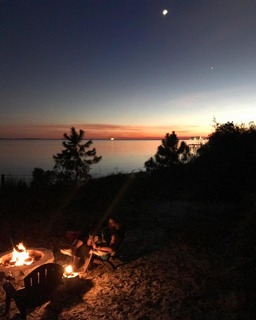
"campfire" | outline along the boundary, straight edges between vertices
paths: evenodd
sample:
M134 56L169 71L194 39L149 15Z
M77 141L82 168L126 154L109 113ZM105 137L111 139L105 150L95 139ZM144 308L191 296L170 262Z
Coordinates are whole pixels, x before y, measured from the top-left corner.
M34 258L26 249L23 244L24 243L20 243L15 247L17 248L13 247L12 258L9 263L17 266L28 265L32 264L34 260Z
M27 250L23 244L24 243L19 243L18 245L14 246L13 251L9 254L6 255L4 260L3 258L0 264L6 267L31 265L34 262L40 260L42 256L39 252L31 250Z
M26 248L21 242L17 245L13 245L13 250L8 252L0 253L0 272L4 272L6 275L11 273L14 277L23 277L34 269L43 264L55 261L54 260L54 256L52 251L44 248Z

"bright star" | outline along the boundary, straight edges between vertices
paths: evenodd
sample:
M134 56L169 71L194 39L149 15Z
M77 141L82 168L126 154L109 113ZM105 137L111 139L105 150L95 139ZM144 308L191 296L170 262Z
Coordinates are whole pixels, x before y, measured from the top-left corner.
M162 13L164 14L162 15L167 15L168 11L169 10L164 9Z

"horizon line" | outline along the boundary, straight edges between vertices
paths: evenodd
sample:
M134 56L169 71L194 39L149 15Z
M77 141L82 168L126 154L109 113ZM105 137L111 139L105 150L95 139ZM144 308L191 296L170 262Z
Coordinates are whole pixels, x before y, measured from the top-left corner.
M113 141L132 140L162 140L165 138L163 137L161 138L113 138L87 138L82 140L100 140ZM14 138L10 137L4 138L0 137L0 140L67 140L64 138L34 138L26 137ZM193 136L191 137L178 137L178 140L204 140L209 138L207 137L197 136Z

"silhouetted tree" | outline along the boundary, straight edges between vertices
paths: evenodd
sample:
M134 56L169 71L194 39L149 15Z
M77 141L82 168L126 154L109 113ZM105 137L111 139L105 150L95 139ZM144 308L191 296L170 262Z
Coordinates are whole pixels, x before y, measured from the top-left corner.
M174 166L179 164L186 163L190 158L189 146L182 140L180 144L178 137L173 130L172 134L166 133L165 137L162 141L162 144L158 148L157 153L147 161L145 163L146 170L149 172L159 169L166 168L170 168Z
M243 124L239 125L235 124L232 122L228 122L224 124L215 123L215 131L209 137L209 141L198 150L199 157L195 160L198 170L201 174L201 178L205 185L209 187L213 192L225 193L229 196L234 196L242 194L245 191L249 191L256 188L255 184L256 172L256 126L251 122L248 127Z
M54 170L57 172L58 180L67 181L75 181L76 183L79 181L85 181L89 176L89 172L92 164L98 163L101 159L101 155L100 157L96 156L96 150L95 148L88 150L88 148L93 144L92 140L88 140L87 142L83 143L85 132L81 129L78 133L74 127L72 127L69 136L66 132L64 135L65 141L62 143L65 149L55 155L53 157L55 161Z
M55 171L51 170L46 170L46 171L41 168L34 168L33 172L32 173L33 180L32 181L31 186L44 186L51 185L55 184L56 180L56 175Z

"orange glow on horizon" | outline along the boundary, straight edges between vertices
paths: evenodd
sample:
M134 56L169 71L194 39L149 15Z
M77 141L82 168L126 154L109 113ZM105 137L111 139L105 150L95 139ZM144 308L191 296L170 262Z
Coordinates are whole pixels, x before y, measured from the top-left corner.
M175 125L171 126L142 126L102 124L69 124L65 125L44 125L24 126L20 125L14 126L0 126L0 138L5 139L62 139L64 134L65 133L69 133L71 127L75 127L77 130L81 129L85 131L85 139L111 139L112 137L116 140L127 139L138 139L159 140L163 139L166 134L175 131L179 139L188 139L195 136L199 136L207 138L210 133L205 130L200 130L200 128L190 126L188 128Z

